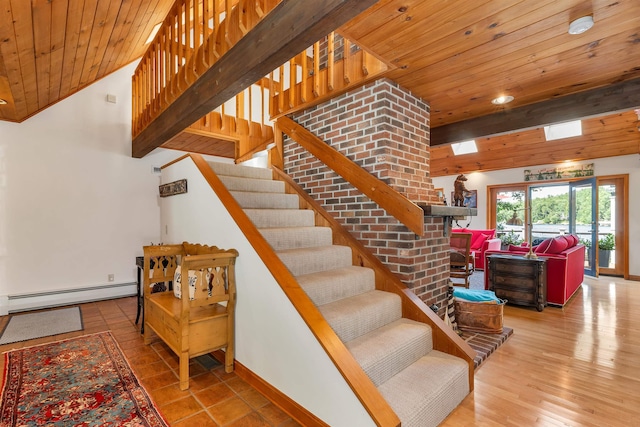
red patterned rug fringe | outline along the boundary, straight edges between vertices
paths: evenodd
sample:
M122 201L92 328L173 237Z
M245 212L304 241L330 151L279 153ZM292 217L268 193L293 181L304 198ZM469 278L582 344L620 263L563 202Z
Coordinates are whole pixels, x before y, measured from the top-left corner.
M7 427L30 425L63 426L134 426L167 427L168 425L147 393L139 383L113 336L108 331L56 342L13 350L5 353L5 365L0 406L0 426Z

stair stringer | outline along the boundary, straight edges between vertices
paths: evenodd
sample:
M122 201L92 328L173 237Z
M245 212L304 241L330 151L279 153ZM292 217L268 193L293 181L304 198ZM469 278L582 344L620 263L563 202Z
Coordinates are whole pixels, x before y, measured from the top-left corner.
M260 379L281 392L312 415L313 425L348 426L400 426L398 417L295 279L201 155L190 154L164 167L162 173L162 183L188 179L188 193L161 199L162 240L168 243L186 241L238 249L239 255L236 265L237 299L236 316L236 361Z

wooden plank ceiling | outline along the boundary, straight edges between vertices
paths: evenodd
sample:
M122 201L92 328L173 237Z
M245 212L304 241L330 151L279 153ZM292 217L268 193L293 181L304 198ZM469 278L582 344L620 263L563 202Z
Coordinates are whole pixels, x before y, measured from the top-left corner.
M531 106L566 96L640 78L640 0L507 0L503 1L479 0L380 0L377 4L342 27L340 32L397 68L387 75L431 105L431 128L450 126L463 129L472 120ZM145 42L154 25L163 19L173 2L167 0L126 1L122 0L0 0L0 97L8 102L0 107L0 120L19 122L140 57L145 49ZM639 151L638 117L631 111L639 106L628 100L623 105L625 111L600 117L601 123L618 123L620 135L597 124L584 126L588 133L567 156L606 156ZM480 157L463 161L452 158L447 145L432 148L433 175L495 167L491 160L518 149L525 140L539 147L546 147L539 139L540 129L513 120L512 132L527 126L526 131L479 140ZM586 15L593 15L595 26L581 35L569 35L567 31L570 20ZM495 106L490 100L504 93L515 97L514 101L503 106ZM198 140L200 149L207 145Z

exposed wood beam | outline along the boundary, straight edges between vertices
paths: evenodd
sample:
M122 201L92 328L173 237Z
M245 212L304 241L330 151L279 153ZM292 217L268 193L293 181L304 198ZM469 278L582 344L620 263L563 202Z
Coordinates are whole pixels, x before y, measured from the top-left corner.
M608 86L581 92L550 100L520 107L485 116L454 123L431 129L430 146L435 146L463 141L475 138L499 135L519 130L524 130L561 122L617 113L640 107L640 79L634 79Z
M355 0L289 1L285 0L260 21L257 25L209 69L186 91L132 141L132 157L141 158L189 126L198 119L214 109L326 35L377 2L377 0Z

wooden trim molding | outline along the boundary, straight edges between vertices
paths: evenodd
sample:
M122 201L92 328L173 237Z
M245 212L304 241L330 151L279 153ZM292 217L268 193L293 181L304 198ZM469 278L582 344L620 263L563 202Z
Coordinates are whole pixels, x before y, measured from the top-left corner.
M267 382L241 363L234 359L234 371L239 377L261 393L273 403L303 426L308 427L330 427L325 423L306 409ZM215 359L224 364L225 356L223 350L217 350L211 354Z

